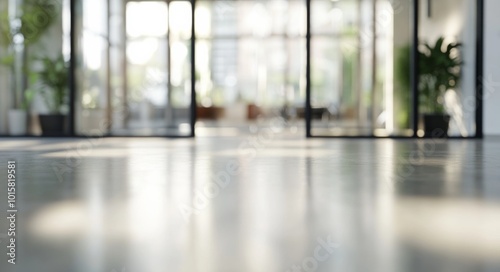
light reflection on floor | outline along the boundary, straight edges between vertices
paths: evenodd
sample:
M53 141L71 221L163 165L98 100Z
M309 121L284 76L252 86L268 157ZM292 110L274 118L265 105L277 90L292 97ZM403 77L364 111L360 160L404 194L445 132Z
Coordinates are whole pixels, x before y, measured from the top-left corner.
M291 271L293 265L306 272L304 265L312 265L316 247L328 237L338 245L324 261L315 260L314 271L419 271L489 272L500 271L500 176L499 165L500 139L431 142L404 140L311 140L274 137L264 141L249 137L226 137L170 140L158 138L150 139L117 138L99 139L90 143L88 139L48 139L0 140L0 156L3 161L14 159L18 162L19 220L18 265L9 267L4 259L0 264L0 271L139 271L143 272L170 271ZM1 207L5 207L6 195L0 195ZM4 177L7 170L3 167L0 173ZM7 226L2 219L2 231Z

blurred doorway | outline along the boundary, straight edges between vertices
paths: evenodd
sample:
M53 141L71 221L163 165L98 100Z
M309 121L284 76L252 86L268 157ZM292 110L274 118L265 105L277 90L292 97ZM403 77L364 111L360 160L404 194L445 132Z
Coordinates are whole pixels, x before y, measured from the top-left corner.
M195 13L196 49L197 135L216 136L246 134L259 128L268 126L273 120L284 124L283 131L290 130L295 133L304 128L303 116L305 101L306 71L306 2L302 0L282 1L284 0L219 1L197 0ZM306 133L303 129L300 136Z
M77 134L92 134L99 126L99 121L106 120L111 124L105 133L118 136L191 136L193 132L191 111L192 96L191 63L192 9L190 1L165 1L85 0L78 3L83 9L78 19L81 34L78 38L81 46L78 51L82 60L78 70L78 87L77 96L78 100L77 113L80 117L77 121Z

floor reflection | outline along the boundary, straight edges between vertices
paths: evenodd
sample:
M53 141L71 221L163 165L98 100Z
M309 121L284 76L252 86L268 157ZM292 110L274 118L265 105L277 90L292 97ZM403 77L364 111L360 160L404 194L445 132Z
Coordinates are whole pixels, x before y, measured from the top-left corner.
M241 148L248 138L201 138L192 140L140 139L104 139L83 151L79 149L86 140L32 140L0 141L0 158L17 160L19 167L19 264L14 267L0 261L1 271L138 271L145 272L168 271L344 271L411 271L485 271L500 271L500 177L497 170L500 140L490 139L483 141L339 140L272 139ZM61 178L56 169L62 165L66 167ZM7 203L5 195L1 194L0 203ZM330 248L323 246L329 242L336 245Z

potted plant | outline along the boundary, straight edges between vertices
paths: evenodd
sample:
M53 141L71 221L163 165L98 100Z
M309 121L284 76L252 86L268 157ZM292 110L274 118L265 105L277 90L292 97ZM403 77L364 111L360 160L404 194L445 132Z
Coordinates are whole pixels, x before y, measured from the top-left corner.
M446 113L444 105L444 94L448 89L456 88L460 80L460 69L462 62L459 55L456 51L461 45L460 43L450 43L445 46L444 37L440 37L433 46L425 42L419 49L419 81L418 85L420 110L423 114L423 118L425 137L433 137L432 132L438 130L445 136L447 135L450 118ZM410 82L411 48L409 45L400 49L399 55L397 59L397 69L395 73L400 85L400 91L401 101L405 101L408 99ZM404 114L401 121L403 123L408 121L408 115Z
M67 100L68 78L68 66L62 55L57 58L58 59L53 60L47 57L41 59L43 65L43 69L39 74L40 80L43 85L40 89L40 91L46 106L49 110L49 114L40 114L39 117L43 135L50 136L56 136L64 134L65 115L62 113Z
M457 87L460 80L460 69L462 62L457 50L462 45L459 43L452 43L444 44L444 37L440 37L433 46L427 43L422 45L422 50L419 50L419 71L420 75L419 84L420 104L424 125L425 137L432 137L434 131L440 130L445 137L448 132L450 117L445 111L444 102L444 95L446 91Z
M50 27L54 21L54 15L53 3L49 0L25 0L15 9L10 8L0 13L0 45L8 50L7 54L0 57L0 64L4 65L10 70L11 78L10 88L14 103L8 113L8 127L10 135L26 135L28 131L27 127L28 123L28 114L29 106L34 96L34 92L29 87L36 82L31 78L33 74L30 70L31 66L30 60L28 57L28 51L29 47L37 43L38 41ZM29 74L29 78L25 77ZM30 86L26 86L27 82Z

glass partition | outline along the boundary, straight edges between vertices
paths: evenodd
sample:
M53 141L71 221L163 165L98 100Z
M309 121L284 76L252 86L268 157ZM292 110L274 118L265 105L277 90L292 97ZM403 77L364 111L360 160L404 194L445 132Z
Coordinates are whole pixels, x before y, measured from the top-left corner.
M413 134L410 123L410 78L411 5L412 1L356 0L331 1L327 0L311 0L311 135L316 136L409 136Z
M0 135L24 136L29 135L63 136L68 134L68 116L69 105L68 101L70 44L70 9L68 0L55 1L47 0L1 0L0 5Z
M290 120L296 120L303 116L305 96L306 72L306 45L305 41L306 29L306 15L305 0L229 1L216 1L198 0L196 6L196 70L197 88L198 130L203 133L203 128L222 127L244 128L262 118L271 118L275 116L281 116Z
M106 92L108 87L108 59L109 55L108 50L108 37L109 35L107 26L108 16L108 6L106 1L96 0L87 0L78 2L77 7L77 19L76 28L78 35L78 41L75 46L77 53L76 72L75 70L77 84L75 127L78 134L89 134L92 129L96 130L100 129L100 123L106 119L106 108L108 104L108 96ZM104 134L108 131L92 131L96 134L100 133ZM92 16L86 16L86 14L92 14Z
M483 1L463 0L243 0L239 1L219 0L145 0L0 0L0 135L68 135L73 124L77 135L160 136L193 136L194 113L196 109L199 129L228 127L247 130L266 118L278 117L287 120L294 130L306 123L311 124L311 136L383 137L432 136L432 132L442 132L440 136L469 137L481 135L479 121L482 104L476 92L481 78L480 61L481 53L476 47L481 38L477 6ZM310 118L304 123L308 82L310 89L311 107ZM72 72L75 76L74 101L69 101L69 76ZM74 71L69 71L68 62L73 55ZM66 117L72 109L75 114L73 121ZM412 58L419 57L418 65Z
M101 134L135 136L188 136L192 134L190 109L191 103L191 18L192 10L190 1L164 1L86 0L78 2L81 12L77 14L78 22L77 38L79 63L77 81L77 134Z
M419 28L419 37L420 43L419 50L421 59L419 63L420 78L419 85L419 110L421 114L419 125L419 136L432 136L432 132L438 133L447 129L447 135L458 137L473 137L476 133L475 123L476 103L476 43L477 27L476 22L477 0L435 0L433 1L421 1L420 5ZM442 125L437 127L437 123Z

